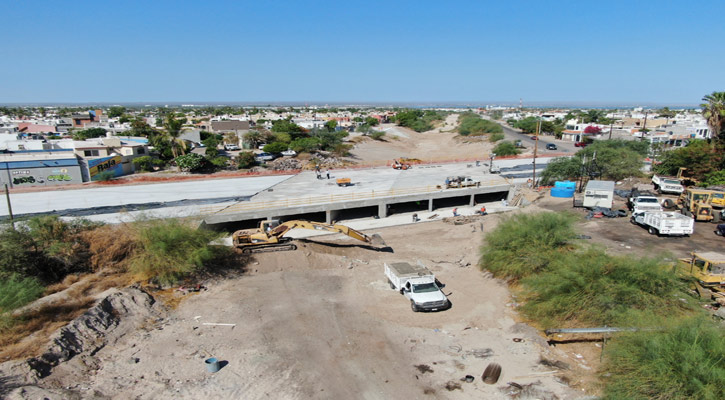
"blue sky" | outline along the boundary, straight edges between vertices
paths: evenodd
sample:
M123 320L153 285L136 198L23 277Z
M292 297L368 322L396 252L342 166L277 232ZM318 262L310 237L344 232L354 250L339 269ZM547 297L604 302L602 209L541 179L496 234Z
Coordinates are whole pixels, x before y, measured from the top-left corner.
M436 1L159 1L74 2L0 0L3 38L0 66L0 103L31 102L246 102L455 102L485 103L506 101L614 104L698 104L704 94L725 90L725 1Z

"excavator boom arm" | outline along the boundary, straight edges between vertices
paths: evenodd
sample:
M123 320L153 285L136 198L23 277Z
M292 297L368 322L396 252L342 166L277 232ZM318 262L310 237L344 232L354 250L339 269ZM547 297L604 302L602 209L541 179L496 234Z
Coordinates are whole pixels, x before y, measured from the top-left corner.
M296 228L314 230L321 230L341 233L358 240L369 243L372 239L363 233L346 226L337 224L331 225L315 222L299 220L294 220L282 223L270 232L271 237L272 236L282 237L291 230Z

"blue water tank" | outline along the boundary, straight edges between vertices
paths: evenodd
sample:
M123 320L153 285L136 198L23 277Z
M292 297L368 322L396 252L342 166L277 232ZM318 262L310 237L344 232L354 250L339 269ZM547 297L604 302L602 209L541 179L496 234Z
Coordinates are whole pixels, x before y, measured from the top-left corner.
M554 185L555 188L568 189L574 190L576 187L576 182L568 181L556 181Z
M562 188L553 187L551 190L551 195L552 197L565 198L572 198L574 195L575 190L574 189Z

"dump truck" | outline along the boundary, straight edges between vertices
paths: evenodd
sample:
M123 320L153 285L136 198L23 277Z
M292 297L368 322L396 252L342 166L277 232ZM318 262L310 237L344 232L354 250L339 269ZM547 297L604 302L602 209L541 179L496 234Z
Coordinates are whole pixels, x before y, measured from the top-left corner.
M690 257L679 259L678 264L680 271L684 276L694 278L693 286L701 298L712 299L722 306L725 306L725 254L714 252L692 252Z
M434 274L426 267L422 263L412 264L405 262L394 262L392 263L384 263L384 271L391 289L398 291L410 300L411 308L413 312L424 311L437 311L447 309L452 305L440 288L440 285Z
M452 176L446 178L445 182L446 188L453 188L474 187L480 187L480 181L475 180L468 176Z
M675 194L679 195L685 190L680 181L680 180L674 177L660 176L655 174L651 179L655 189L659 194L666 193Z
M244 254L264 252L297 250L297 246L289 241L293 240L286 235L293 229L301 229L318 230L332 232L338 232L363 242L371 244L374 246L385 246L384 242L380 236L376 234L369 236L361 232L340 224L327 224L303 220L294 220L281 223L277 220L265 220L260 222L259 228L253 232L242 230L236 231L232 236L233 246L241 250Z
M633 213L630 220L633 224L637 224L646 228L650 234L656 235L677 236L688 236L694 233L694 220L677 212L658 212L642 211L637 213Z

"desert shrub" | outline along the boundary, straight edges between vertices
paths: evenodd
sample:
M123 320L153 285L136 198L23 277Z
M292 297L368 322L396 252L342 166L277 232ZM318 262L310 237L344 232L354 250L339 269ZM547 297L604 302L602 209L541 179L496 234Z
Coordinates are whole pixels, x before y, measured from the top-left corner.
M498 123L483 119L478 114L471 112L464 112L459 117L459 121L458 132L465 137L470 135L475 136L486 134L499 133L503 133L503 129ZM503 139L503 135L501 135L501 139L497 139L499 140Z
M492 151L498 156L502 156L515 155L519 154L519 150L515 146L514 144L508 141L503 141L498 144Z
M242 169L250 168L256 164L254 153L248 151L244 151L239 153L237 163L238 169Z
M214 246L209 243L219 238L222 234L203 229L197 229L189 224L174 219L158 220L137 223L135 227L138 243L138 249L130 259L130 270L145 279L149 279L164 284L173 284L210 266L218 258L228 255L230 249L224 246Z
M585 251L560 254L552 258L546 270L523 279L522 283L527 292L525 304L522 309L527 316L540 322L543 326L562 325L569 321L575 321L585 325L631 326L643 323L652 317L661 316L671 316L693 308L687 303L679 299L686 297L682 282L661 259L649 259L630 256L610 256L600 249L589 249Z
M0 313L6 313L23 306L40 297L45 289L43 285L36 279L31 277L22 277L18 275L13 275L8 279L0 280Z
M381 131L372 131L369 136L373 139L376 140L383 140L385 136L385 132Z
M562 213L543 212L535 214L518 214L502 219L498 226L485 236L486 243L481 249L480 268L491 271L495 276L517 280L524 277L547 269L552 260L560 256L573 247L571 242L576 236L573 226L575 218L572 214Z
M505 137L506 136L502 133L490 133L488 137L489 142L491 142L493 143L504 139Z
M101 172L96 175L94 180L107 182L115 178L115 173L112 171L105 171Z
M88 250L89 256L88 263L91 270L96 271L103 268L111 268L120 270L124 270L127 264L128 260L134 252L137 246L136 236L131 228L127 225L107 225L83 232L81 236L84 241L88 243Z
M698 317L684 320L674 326L661 330L633 332L619 336L607 348L603 379L605 383L603 399L643 399L674 400L697 399L713 400L725 398L725 335L722 328L703 318Z

